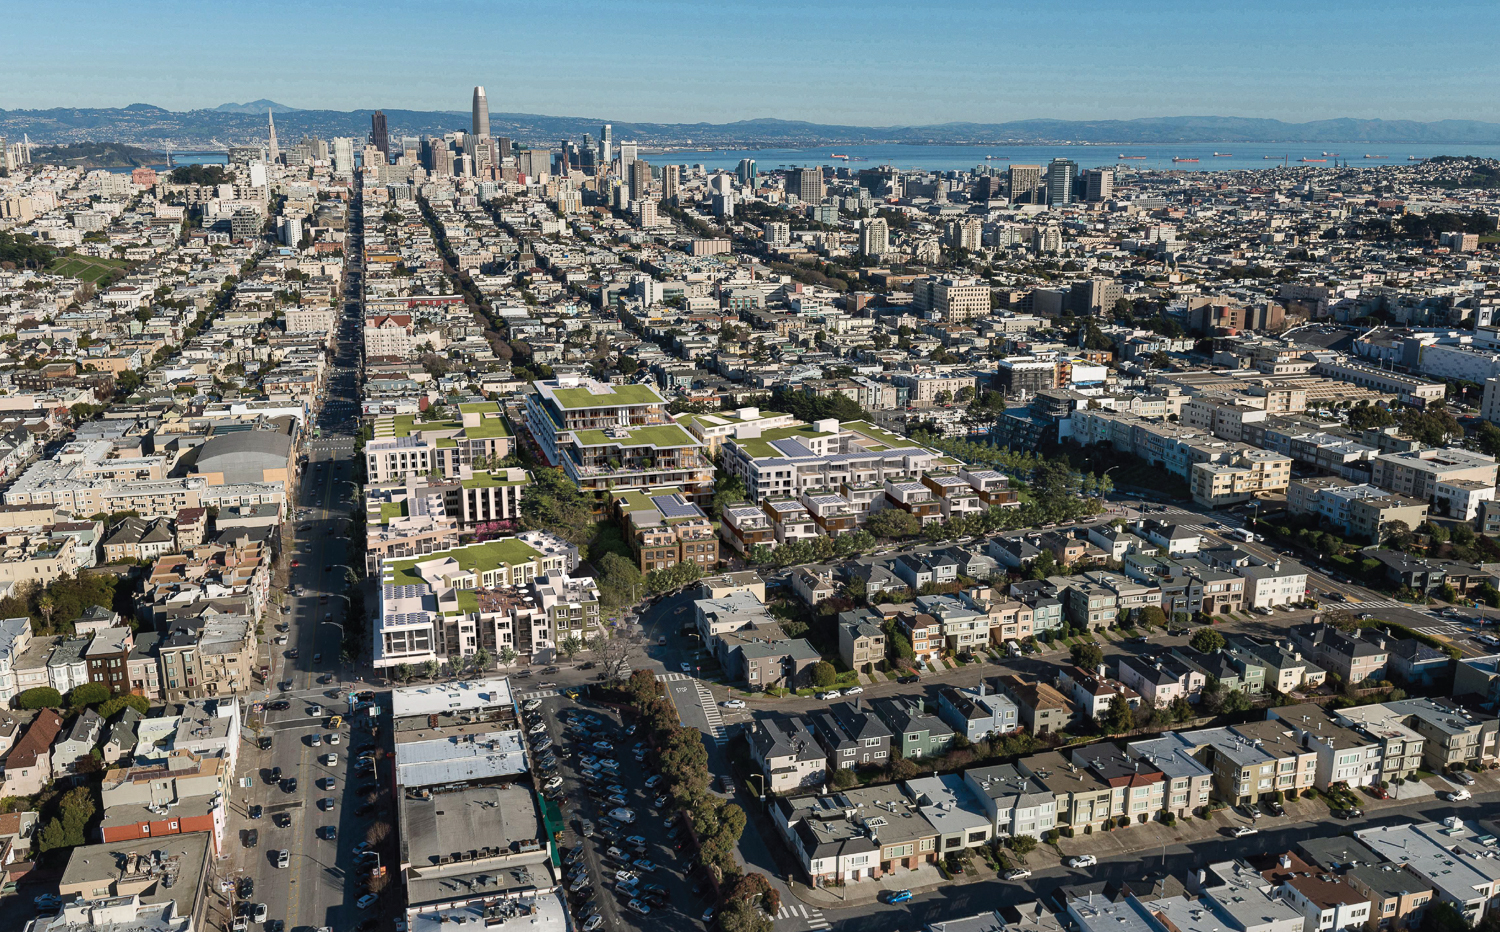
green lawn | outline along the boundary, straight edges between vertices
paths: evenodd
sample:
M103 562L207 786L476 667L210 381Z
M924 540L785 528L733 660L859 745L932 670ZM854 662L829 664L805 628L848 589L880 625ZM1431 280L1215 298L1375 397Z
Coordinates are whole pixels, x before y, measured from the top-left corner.
M58 257L49 271L55 274L91 282L97 282L109 276L117 270L125 269L128 263L118 260L72 255Z

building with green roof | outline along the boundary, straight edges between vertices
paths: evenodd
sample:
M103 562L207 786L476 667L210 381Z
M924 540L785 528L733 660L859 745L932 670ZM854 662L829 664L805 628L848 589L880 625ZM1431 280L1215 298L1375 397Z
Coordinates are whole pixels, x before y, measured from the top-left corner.
M675 488L700 505L707 505L713 494L714 464L703 454L704 443L673 419L661 394L651 385L612 385L581 377L567 377L534 382L525 406L527 430L550 465L561 467L594 504L596 511L603 513L621 493L634 489L653 491Z

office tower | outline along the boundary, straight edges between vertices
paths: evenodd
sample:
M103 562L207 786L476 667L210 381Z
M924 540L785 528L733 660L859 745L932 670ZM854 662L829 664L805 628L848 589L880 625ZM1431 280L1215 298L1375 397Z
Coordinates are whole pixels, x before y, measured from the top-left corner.
M401 154L407 157L414 162L419 160L421 148L419 137L413 136L403 136L400 141L400 146Z
M372 115L371 143L387 157L389 156L389 140L386 116L383 111L377 110Z
M473 89L472 104L472 130L473 134L483 139L490 137L490 125L487 98L483 86L477 86Z
M607 171L612 159L612 125L605 123L601 128L600 151L600 163Z
M803 203L816 205L822 202L824 195L823 173L820 168L803 168L790 171L787 178L787 194L798 197Z
M681 166L672 164L662 166L662 200L676 203L680 193L681 175Z
M497 147L497 159L504 160L513 156L512 142L510 138L501 136L496 139Z
M346 137L336 137L333 141L333 172L341 174L352 174L355 168L355 162L353 144L353 139Z
M315 160L328 163L330 155L330 149L328 141L320 138L312 138L307 141L310 147L311 157Z
M1092 169L1085 173L1085 196L1088 201L1095 202L1107 200L1112 196L1113 176L1113 169Z
M642 228L650 228L658 225L658 211L656 201L645 199L637 202L634 207L638 226Z
M629 168L630 164L636 160L637 154L637 147L635 143L622 143L620 147L619 159L620 163L619 171L622 178L628 178Z
M860 229L859 250L862 254L874 257L882 256L889 251L889 228L886 220L879 217L863 219Z
M635 160L631 163L629 174L630 196L633 201L640 200L646 197L649 192L652 178L650 164L643 160Z
M454 172L454 154L444 137L429 137L426 141L426 166L435 176L452 176Z
M736 171L736 175L741 184L748 187L754 184L756 177L756 164L754 159L745 158L740 160L739 164Z
M1040 165L1024 164L1014 164L1009 167L1010 199L1013 204L1034 204L1039 202L1039 190L1041 186L1041 169Z
M367 144L361 151L361 166L364 168L374 169L378 171L379 167L385 163L384 154L372 144Z
M533 181L540 175L548 173L550 169L549 163L551 154L547 149L527 149L519 151L517 158L519 171Z
M269 139L269 157L270 163L275 164L278 158L278 144L276 132L274 124L274 115L272 111L268 109Z
M1073 202L1073 185L1078 165L1070 159L1056 158L1048 166L1046 179L1047 203L1051 206L1061 206Z

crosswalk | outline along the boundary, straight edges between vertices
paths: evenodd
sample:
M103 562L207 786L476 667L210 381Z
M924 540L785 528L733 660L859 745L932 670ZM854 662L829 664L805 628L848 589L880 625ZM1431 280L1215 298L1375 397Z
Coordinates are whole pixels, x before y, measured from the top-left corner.
M723 720L712 694L700 681L695 681L698 697L704 713L705 719L709 727L709 735L715 739L722 738L724 733Z
M1353 610L1364 611L1371 609L1388 608L1415 608L1409 603L1405 603L1392 599L1377 599L1371 600L1351 601L1347 603Z
M830 928L831 924L823 915L821 910L813 908L801 903L783 903L778 910L774 921L804 922L810 930L821 930Z

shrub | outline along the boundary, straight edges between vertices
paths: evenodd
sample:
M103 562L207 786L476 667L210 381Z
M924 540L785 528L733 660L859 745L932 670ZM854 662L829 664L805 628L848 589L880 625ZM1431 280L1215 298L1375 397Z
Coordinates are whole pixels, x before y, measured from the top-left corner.
M819 661L811 668L811 680L815 687L825 688L833 685L837 677L837 672L834 666L826 661Z
M50 687L36 687L23 691L16 700L20 708L26 710L37 710L45 708L57 708L62 706L62 696L57 690Z

